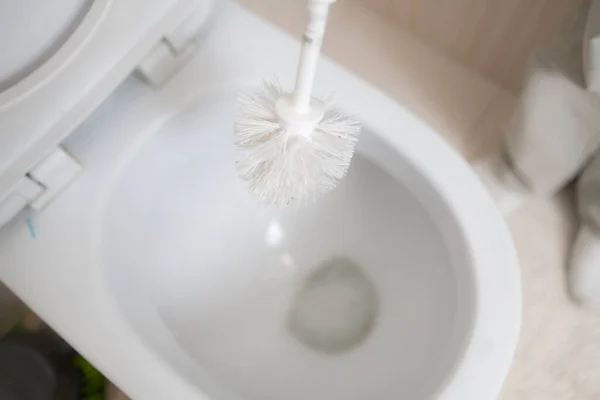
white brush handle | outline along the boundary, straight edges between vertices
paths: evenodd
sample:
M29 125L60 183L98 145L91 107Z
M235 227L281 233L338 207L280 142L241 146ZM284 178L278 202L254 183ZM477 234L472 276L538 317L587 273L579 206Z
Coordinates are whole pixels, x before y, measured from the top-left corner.
M329 7L337 0L309 0L308 8L310 12L310 20L306 31L303 37L303 41L298 70L295 89L293 95L293 106L296 112L303 113L310 111L310 104L317 66L327 22Z

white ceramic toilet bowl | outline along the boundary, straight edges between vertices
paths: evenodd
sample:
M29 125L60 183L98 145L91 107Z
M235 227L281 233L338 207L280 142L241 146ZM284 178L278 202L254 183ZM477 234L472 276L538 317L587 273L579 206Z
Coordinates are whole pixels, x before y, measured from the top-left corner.
M71 343L136 400L224 400L387 399L492 400L497 396L510 364L518 336L521 305L518 265L511 239L501 216L467 164L418 118L374 88L329 60L322 63L316 89L323 94L335 88L340 107L355 114L365 125L349 174L332 193L300 208L281 211L266 208L250 198L235 173L232 137L236 92L278 71L284 84L291 85L298 48L292 39L234 4L191 63L158 92L129 79L63 145L84 167L84 172L68 190L26 225L20 218L0 232L0 278Z

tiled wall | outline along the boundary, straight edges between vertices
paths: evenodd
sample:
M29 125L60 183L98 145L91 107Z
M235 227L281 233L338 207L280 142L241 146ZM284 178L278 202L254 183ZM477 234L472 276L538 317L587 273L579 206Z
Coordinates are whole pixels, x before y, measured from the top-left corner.
M515 93L519 89L523 70L529 55L535 47L547 40L558 30L562 22L580 1L576 0L355 0L365 4L413 32L445 53L509 90Z

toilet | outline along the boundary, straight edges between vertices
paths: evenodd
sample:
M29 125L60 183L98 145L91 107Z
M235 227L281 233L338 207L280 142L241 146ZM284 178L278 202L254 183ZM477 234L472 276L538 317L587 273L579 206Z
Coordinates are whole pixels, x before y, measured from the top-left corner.
M232 132L237 92L276 74L285 86L293 85L298 42L237 3L202 0L62 0L46 13L61 16L52 31L23 41L31 46L13 50L13 64L0 72L0 280L103 373L135 400L383 399L495 400L508 372L517 342L522 308L518 260L506 224L468 164L419 118L372 86L329 59L322 61L316 83L318 93L336 92L336 103L361 121L364 127L349 174L334 191L312 203L288 210L269 209L251 198L235 174ZM17 15L37 1L8 1Z

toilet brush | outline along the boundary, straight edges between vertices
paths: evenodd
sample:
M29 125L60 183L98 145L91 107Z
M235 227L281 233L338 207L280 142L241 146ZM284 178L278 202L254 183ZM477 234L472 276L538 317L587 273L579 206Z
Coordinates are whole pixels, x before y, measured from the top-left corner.
M267 204L281 207L311 199L334 188L348 171L360 130L360 124L347 114L332 107L329 101L319 100L312 96L314 81L329 9L334 0L309 0L310 20L303 41L295 88L292 93L286 93L276 81L267 81L259 91L245 92L240 95L238 115L235 127L235 141L238 151L236 165L239 176L248 186L251 194Z

